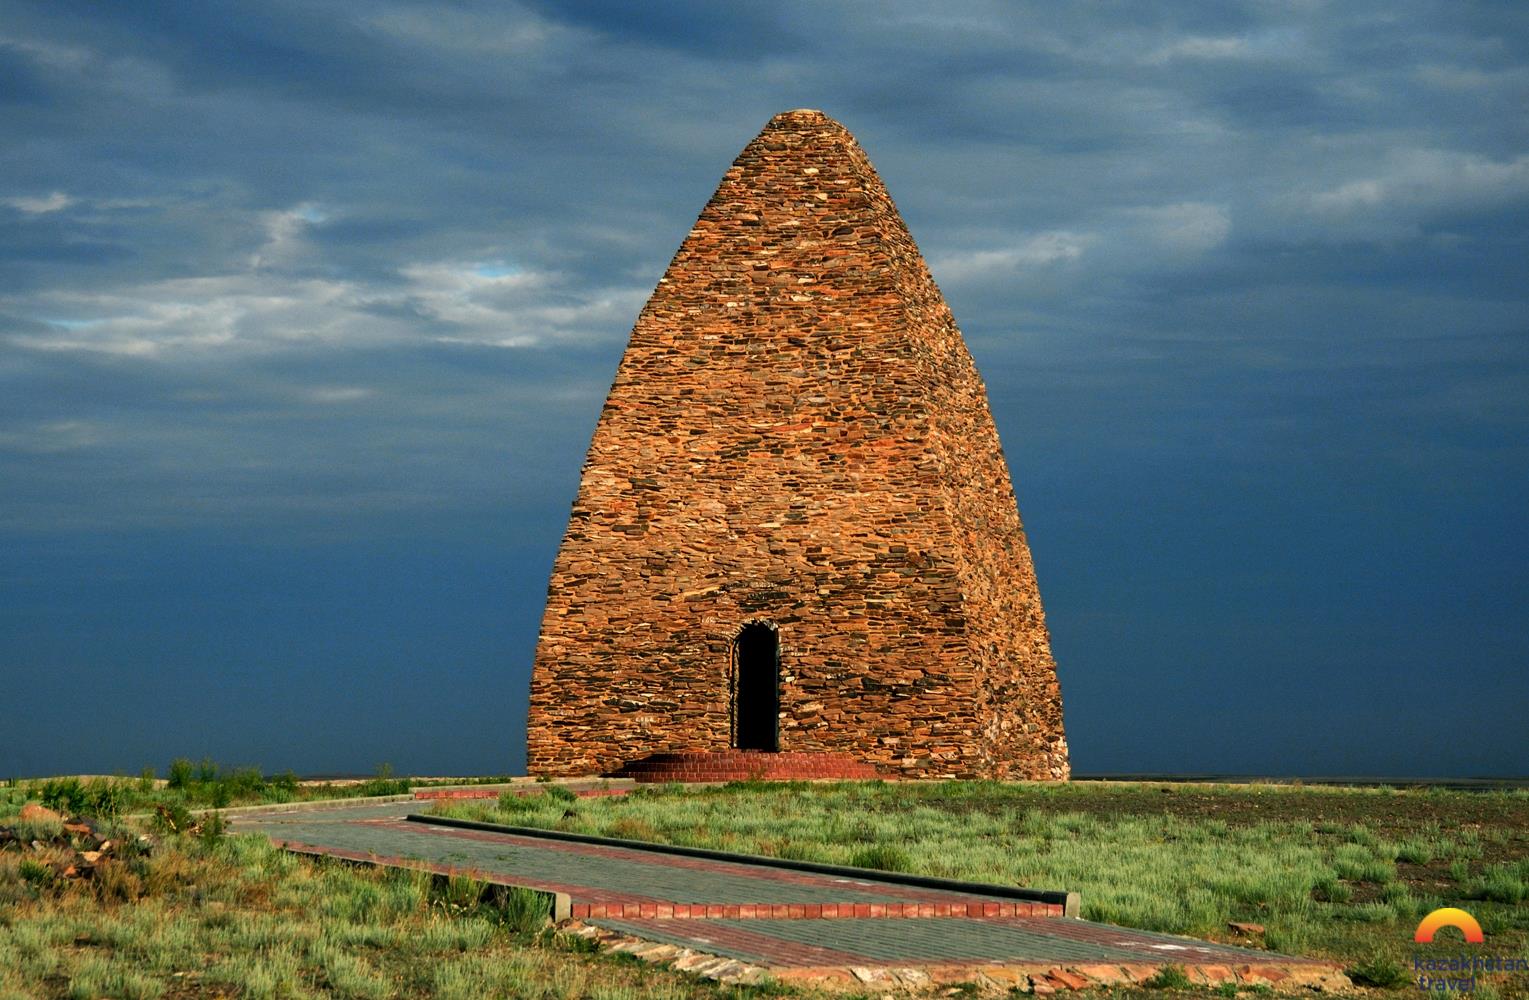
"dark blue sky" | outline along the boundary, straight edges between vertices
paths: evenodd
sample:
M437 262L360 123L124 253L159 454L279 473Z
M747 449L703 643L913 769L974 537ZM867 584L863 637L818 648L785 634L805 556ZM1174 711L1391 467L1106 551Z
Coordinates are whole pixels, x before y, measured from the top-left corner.
M595 420L636 313L733 156L776 111L818 106L854 131L881 172L950 303L986 380L1040 573L1077 770L1523 776L1529 767L1529 9L1519 4L1359 2L1116 4L814 4L298 3L0 3L0 775L129 771L188 754L279 771L506 772L522 767L526 686L548 573Z

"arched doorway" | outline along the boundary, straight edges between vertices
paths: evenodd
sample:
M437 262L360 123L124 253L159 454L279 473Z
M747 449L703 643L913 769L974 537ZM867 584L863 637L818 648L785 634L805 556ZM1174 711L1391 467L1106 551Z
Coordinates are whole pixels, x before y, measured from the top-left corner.
M734 642L735 681L734 702L734 723L735 745L738 749L757 750L774 752L778 750L779 678L779 645L777 631L766 623L750 623L741 630Z

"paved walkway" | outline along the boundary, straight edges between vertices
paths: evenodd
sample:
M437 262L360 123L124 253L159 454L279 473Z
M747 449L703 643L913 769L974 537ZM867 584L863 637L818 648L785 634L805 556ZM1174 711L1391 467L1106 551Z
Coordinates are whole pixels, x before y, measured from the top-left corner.
M1062 905L984 893L900 884L868 872L856 877L770 867L738 860L686 857L633 848L443 826L404 819L419 803L390 802L356 807L234 815L235 831L259 830L290 849L375 863L425 866L437 871L468 871L485 880L566 894L569 915L605 943L666 961L687 955L719 956L737 978L747 978L747 970L794 971L816 979L857 977L860 984L873 983L875 969L938 968L959 978L978 966L997 984L1052 988L1145 979L1167 962L1184 966L1204 981L1275 982L1329 982L1333 970L1325 963L1062 917ZM1002 966L1022 979L1004 978Z

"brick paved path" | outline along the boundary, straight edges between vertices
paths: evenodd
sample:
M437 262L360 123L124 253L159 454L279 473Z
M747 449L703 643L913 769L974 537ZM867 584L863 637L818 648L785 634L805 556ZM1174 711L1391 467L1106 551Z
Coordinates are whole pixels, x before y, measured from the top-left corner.
M1143 978L1129 971L1171 963L1210 971L1201 978L1272 981L1326 967L1324 963L1062 917L1060 905L882 881L873 873L849 877L521 835L446 827L403 819L416 805L396 802L325 810L234 815L233 828L239 832L257 830L294 849L386 864L424 864L437 870L470 871L489 880L565 893L571 898L572 916L612 937L623 936L726 957L772 970L1012 963L1086 969L1121 968L1123 979Z

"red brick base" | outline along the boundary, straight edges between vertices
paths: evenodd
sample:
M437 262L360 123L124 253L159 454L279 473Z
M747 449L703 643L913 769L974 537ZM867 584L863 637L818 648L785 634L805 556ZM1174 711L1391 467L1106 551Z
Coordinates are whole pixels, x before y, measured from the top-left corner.
M712 752L681 752L659 753L624 765L609 776L632 779L641 783L755 780L868 780L880 777L875 768L845 754L831 753L796 753L749 750L729 750Z

